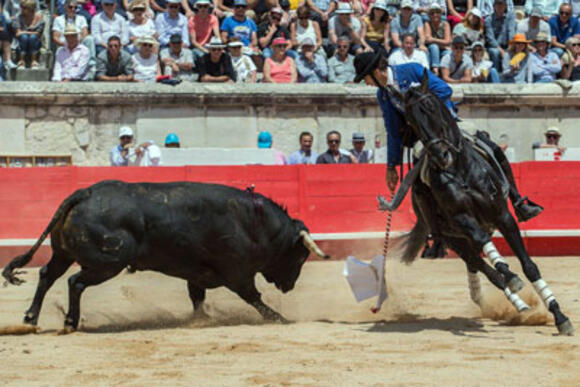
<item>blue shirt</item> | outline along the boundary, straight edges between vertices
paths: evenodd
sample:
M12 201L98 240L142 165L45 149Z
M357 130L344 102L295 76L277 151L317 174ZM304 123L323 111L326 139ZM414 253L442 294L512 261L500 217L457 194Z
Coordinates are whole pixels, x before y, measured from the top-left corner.
M254 21L246 17L243 22L238 21L232 15L223 21L221 26L221 30L228 32L228 38L235 36L241 40L245 46L250 46L252 38L252 33L257 32L257 27Z
M551 35L556 38L559 43L565 44L566 40L572 36L580 34L580 24L576 17L571 17L566 25L562 25L560 21L559 16L555 15L556 16L551 17L548 22L550 26L551 31Z
M303 54L300 54L295 60L298 77L298 82L303 83L325 83L328 75L328 68L326 60L323 56L318 54L314 54L314 62L312 63L305 58Z
M387 134L387 166L395 166L400 164L402 160L402 139L399 130L401 123L401 114L392 103L387 94L383 89L379 88L377 95L378 102L383 114L384 123ZM394 66L390 66L393 72L394 82L399 87L402 92L406 91L413 83L420 83L423 77L424 67L416 63L409 63ZM429 90L432 92L452 110L453 108L450 99L453 91L449 85L430 71L428 71Z
M155 19L155 26L159 36L158 40L161 45L164 46L168 45L171 35L176 34L180 34L184 44L189 48L190 43L187 18L183 15L179 13L175 19L171 18L168 12L164 12L157 15Z
M534 78L534 82L551 82L555 80L556 76L561 70L562 68L560 60L557 54L553 52L549 51L545 57L541 57L537 52L532 54L531 58L532 60L532 70Z
M300 150L298 150L290 155L289 157L288 164L292 165L295 164L315 164L317 159L318 155L317 153L311 150L310 155L306 155L304 151Z
M515 14L511 12L505 13L501 19L495 12L485 18L485 33L488 47L496 47L507 48L509 42L513 37L516 31L516 27Z

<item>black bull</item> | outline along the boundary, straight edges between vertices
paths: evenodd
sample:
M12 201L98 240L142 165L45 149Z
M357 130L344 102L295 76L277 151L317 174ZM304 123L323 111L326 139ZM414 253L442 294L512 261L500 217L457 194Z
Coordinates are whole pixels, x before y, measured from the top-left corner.
M181 182L156 184L150 183L130 184L118 181L104 181L87 188L78 190L63 202L40 238L26 254L14 258L3 271L3 275L12 285L21 283L14 270L27 264L44 239L51 233L52 258L40 271L40 280L31 306L24 316L25 323L36 325L45 294L56 280L76 261L82 269L69 278L69 309L65 321L65 329L77 329L80 313L80 296L87 287L99 284L115 276L128 266L135 270L152 270L186 280L195 315L204 315L203 306L206 289L224 286L236 293L259 312L266 319L284 321L283 317L262 302L254 282L255 274L259 272L284 293L292 289L311 250L320 257L326 257L313 241L305 225L299 220L289 217L287 211L271 200L249 189L245 191L221 185Z

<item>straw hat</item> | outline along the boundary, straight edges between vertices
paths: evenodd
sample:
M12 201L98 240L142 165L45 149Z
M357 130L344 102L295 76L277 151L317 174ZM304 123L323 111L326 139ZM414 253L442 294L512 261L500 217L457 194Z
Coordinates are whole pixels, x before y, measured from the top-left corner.
M151 36L144 36L139 38L138 38L135 43L138 47L139 46L143 44L151 44L155 46L159 45L158 44L157 40L156 40Z
M78 35L80 32L77 28L75 24L69 23L67 23L63 33L63 35Z
M129 6L129 11L133 12L132 11L140 9L144 10L146 9L146 5L145 1L141 0L133 0Z

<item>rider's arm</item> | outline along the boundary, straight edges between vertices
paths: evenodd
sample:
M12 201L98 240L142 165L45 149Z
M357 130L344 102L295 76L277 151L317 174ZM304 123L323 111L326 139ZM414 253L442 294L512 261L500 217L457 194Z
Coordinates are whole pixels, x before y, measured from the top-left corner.
M386 96L383 91L379 90L377 94L379 105L382 111L385 128L387 135L387 166L395 166L400 164L402 151L401 148L401 138L399 132L400 121L399 118L399 113Z

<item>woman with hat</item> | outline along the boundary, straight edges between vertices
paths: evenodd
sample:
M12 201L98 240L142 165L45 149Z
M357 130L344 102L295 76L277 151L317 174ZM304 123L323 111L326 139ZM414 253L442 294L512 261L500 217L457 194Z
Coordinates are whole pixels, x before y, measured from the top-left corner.
M139 82L154 83L157 77L161 75L161 71L158 60L158 55L154 53L154 50L158 44L154 38L150 36L140 37L136 42L136 46L138 47L138 52L133 55L134 79Z
M477 83L499 83L500 81L499 74L495 68L493 67L493 63L489 60L485 60L485 51L483 43L479 42L475 42L471 48L471 59L473 63L472 76L472 82Z
M236 81L236 76L230 56L224 51L225 45L219 37L212 37L209 43L205 46L210 52L201 57L197 62L200 82L223 83L232 83Z
M453 29L452 34L452 38L457 36L461 36L466 40L467 47L471 47L474 42L479 41L485 44L484 31L484 23L481 12L478 8L475 7L468 11L462 23L458 23Z
M561 78L570 80L571 81L580 81L580 39L573 37L571 37L566 40L566 47L567 49L565 53L562 57L563 67L561 74Z
M510 41L506 55L504 54L502 66L503 70L502 75L502 83L531 83L533 79L531 54L530 56L528 44L529 46L530 41L526 39L524 34L519 33L514 35L513 39Z
M236 72L237 82L255 83L257 70L256 66L250 57L242 53L243 43L236 37L232 37L228 43L228 48L231 58L234 71Z
M132 18L128 24L129 38L129 45L127 45L127 50L133 55L137 50L135 46L135 42L142 37L150 36L156 39L158 38L158 34L156 30L155 24L152 19L145 16L147 9L147 3L143 0L133 0L129 6L129 10Z
M439 75L440 61L442 57L450 51L451 39L451 31L449 23L443 19L443 9L439 4L433 3L428 9L429 20L424 24L425 36L425 41L429 51L429 57L431 70L437 75Z
M263 77L263 82L268 83L296 83L297 77L297 73L295 61L286 54L286 41L282 38L278 38L273 41L272 46L274 50L273 55L265 60L263 71L264 79ZM307 41L311 41L309 37Z
M548 51L549 45L549 38L544 32L539 32L534 39L535 52L531 54L532 66L532 70L534 78L534 83L549 83L554 81L562 68L562 64L557 54L551 51Z
M389 44L390 28L389 17L386 0L376 0L371 6L370 13L362 18L363 24L362 26L361 39L376 52L382 52L385 56L390 50Z

